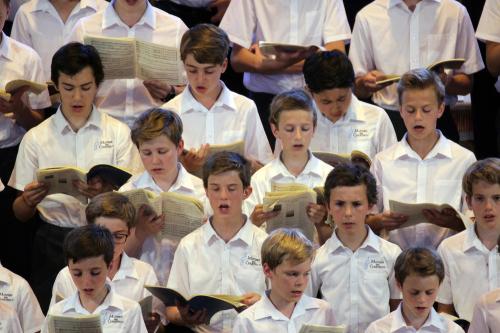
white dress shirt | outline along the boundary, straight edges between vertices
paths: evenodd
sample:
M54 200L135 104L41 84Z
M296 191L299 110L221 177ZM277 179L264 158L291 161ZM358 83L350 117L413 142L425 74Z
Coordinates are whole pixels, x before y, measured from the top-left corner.
M28 282L23 278L5 268L0 265L0 303L4 303L14 309L19 319L23 332L28 333L32 333L40 331L44 320L44 316L41 310L38 302Z
M290 319L277 309L268 297L268 292L265 292L260 300L237 316L232 333L298 333L304 324L311 324L331 326L335 325L335 317L332 309L328 302L315 298L303 295L296 304L290 317Z
M476 37L480 40L484 42L491 42L500 43L500 26L498 23L500 20L500 4L498 0L486 0L479 23L477 27L476 33ZM498 89L498 83L497 85L497 91Z
M500 333L500 289L497 289L488 293L487 293L480 297L476 304L474 308L472 320L470 323L469 332L474 333L486 332L495 333Z
M210 221L181 240L176 252L168 281L167 287L175 290L188 297L198 294L219 294L242 295L249 292L263 293L266 289L264 274L262 270L261 255L261 246L267 234L247 220L244 225L234 237L227 243L221 239L213 228ZM193 328L197 332L231 332L233 324L237 314L235 310L226 310L215 314L212 318L209 325L200 325Z
M498 253L498 246L489 251L480 240L475 231L474 224L458 234L444 240L439 247L438 251L445 265L445 277L440 287L437 302L445 304L453 304L456 312L460 318L470 321L473 313L473 306L480 296L489 291L491 291L500 287L500 256ZM474 287L471 287L471 281L474 281Z
M85 125L75 133L65 118L60 109L52 116L26 133L21 143L13 172L8 185L22 192L26 185L36 180L36 171L43 168L67 166L72 166L87 170L98 164L108 164L122 167L133 172L141 171L142 166L137 149L130 139L130 129L125 125L94 108ZM78 200L71 196L63 194L53 194L45 197L37 207L42 217L46 222L63 227L74 227L86 224L85 215L85 206Z
M310 144L309 149L314 152L327 152L337 154L345 154L349 155L354 150L360 151L372 158L379 152L389 147L397 142L397 139L394 128L386 112L378 106L359 101L353 93L351 103L345 115L334 123L318 110L318 119L314 135ZM282 149L281 141L277 139L274 155L278 156Z
M358 12L353 30L349 57L353 65L356 77L364 75L372 70L378 70L386 74L402 74L412 69L425 67L435 62L455 58L465 58L465 63L457 72L472 74L484 68L479 49L470 18L464 6L455 0L423 0L418 3L413 13L402 0L375 0ZM393 84L373 94L373 99L376 104L386 109L397 110L398 106L396 84Z
M311 45L322 46L331 42L349 40L351 35L343 3L339 0L275 0L271 1L253 0L232 0L221 22L220 27L227 32L232 43L238 44L244 48L248 48L259 41L294 44L307 46ZM274 74L244 73L244 85L253 92L262 92L276 94L295 88L301 88L305 86L305 82L301 73L293 74Z
M1 31L2 40L0 46L0 89L4 89L6 84L12 80L23 79L41 83L45 83L42 64L39 56L33 49L14 40L8 37ZM0 148L5 148L17 145L21 140L26 130L15 121L12 114L6 114L0 113ZM47 89L39 95L28 93L29 105L32 109L42 109L51 105Z
M427 203L442 204L447 203L459 211L465 212L467 209L461 185L463 176L467 168L476 161L474 154L470 151L449 140L438 130L440 138L433 148L423 160L408 144L406 133L401 141L375 156L372 164L371 171L377 180L379 207L380 212L389 210L389 199L409 203ZM428 223L422 223L417 225L389 232L389 239L397 244L403 249L416 245L431 247L436 249L442 240L456 232Z
M77 41L82 42L85 35L109 37L131 37L139 40L172 47L179 47L182 35L188 29L180 19L152 6L149 2L142 18L132 27L128 27L120 18L113 7L114 1L104 10L80 20L74 28L68 41ZM124 79L106 80L100 85L96 99L96 104L100 111L107 113L131 126L136 118L143 112L149 108L159 106L158 102L154 100L144 85L142 80L137 79ZM179 69L182 65L179 60Z
M4 303L0 303L0 333L23 333L17 314L12 307Z
M52 306L49 310L41 332L48 333L48 319L50 315L76 316L85 315L100 314L103 333L127 333L132 332L143 333L147 333L140 306L136 301L131 300L116 293L111 286L107 285L109 291L103 302L91 313L82 306L78 292L73 293L71 296Z
M33 48L40 56L42 60L45 81L51 81L51 67L52 57L59 48L64 45L77 21L81 18L91 15L103 9L107 6L108 2L101 0L79 0L65 22L63 22L58 12L49 0L30 0L19 8L14 20L11 34L12 38L20 42Z
M166 285L168 279L174 256L174 254L178 244L178 240L164 237L160 240L155 237L150 237L145 240L142 249L141 260L148 263L153 266L158 278L160 285ZM178 165L178 174L176 180L171 186L168 192L173 192L193 197L199 200L204 205L207 216L211 211L204 189L202 180L187 172L180 162ZM134 176L124 185L118 190L121 192L136 189L145 189L158 194L163 191L155 182L149 173L146 171L141 174Z
M321 290L322 297L330 303L336 316L337 324L346 325L349 333L362 333L371 322L389 313L389 299L401 299L394 275L394 264L401 251L399 247L375 235L370 228L366 227L368 234L364 242L355 252L344 246L335 232L316 253L311 269L311 280L307 290L309 295L314 296Z
M406 324L402 314L402 305L400 305L397 310L394 311L382 318L372 323L364 333L464 333L463 329L455 323L448 319L440 315L431 307L430 313L428 318L421 328L417 330L413 327Z
M245 156L265 164L272 160L273 155L255 104L251 99L231 91L230 91L221 80L222 90L217 100L210 110L197 101L187 86L181 94L162 106L179 114L184 125L183 136L186 150L192 148L198 149L203 144L230 144L239 141L245 141Z

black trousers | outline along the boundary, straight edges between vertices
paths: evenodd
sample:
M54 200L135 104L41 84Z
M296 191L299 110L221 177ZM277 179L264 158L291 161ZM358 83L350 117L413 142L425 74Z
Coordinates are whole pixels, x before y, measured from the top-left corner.
M266 93L255 92L249 91L249 96L255 103L257 107L259 115L267 137L273 151L275 146L275 138L272 132L269 121L270 109L269 107L275 95Z

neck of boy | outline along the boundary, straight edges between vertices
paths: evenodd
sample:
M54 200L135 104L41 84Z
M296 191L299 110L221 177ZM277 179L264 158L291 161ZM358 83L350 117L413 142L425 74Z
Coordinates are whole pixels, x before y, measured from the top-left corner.
M92 314L97 308L99 306L103 303L107 296L109 292L108 286L104 285L101 291L94 296L87 296L83 293L79 292L78 294L79 296L80 302L83 308L85 308L88 312Z
M222 91L223 87L222 88L222 83L219 81L218 87L211 92L207 92L206 94L201 94L197 92L189 86L190 91L194 98L208 110L210 110L216 102L218 99Z
M417 139L412 137L408 135L407 137L407 141L411 148L419 155L421 159L424 159L435 146L439 140L440 136L436 129L433 134L421 139Z
M147 6L147 1L143 0L144 1L139 0L133 5L128 5L126 1L114 1L113 5L116 12L119 17L122 21L124 23L130 28L137 24L143 16L146 10Z
M112 281L117 272L120 268L121 264L122 254L121 254L115 258L113 258L112 262L111 267L108 271L108 276L111 281Z
M56 10L63 23L67 23L66 22L74 8L80 3L80 0L49 0L52 5Z
M416 330L418 331L424 324L426 322L430 315L430 310L429 312L425 318L414 316L412 315L410 311L405 310L405 304L403 299L402 303L401 308L402 315L404 320L407 325L412 327Z
M272 288L269 294L269 299L276 309L289 319L292 315L295 307L297 303L293 302L290 302L284 299L279 297L273 293Z
M348 248L353 252L360 248L365 241L368 235L367 227L363 226L363 229L358 231L354 230L351 232L345 232L337 227L336 231L335 231L337 236L344 246Z
M405 4L406 4L409 9L409 10L413 12L415 10L416 6L421 0L403 0Z
M72 129L75 133L79 131L87 122L90 117L91 113L92 115L93 110L90 111L87 117L79 117L73 116L70 114L68 115L64 112L62 104L61 106L61 112L63 116L66 120Z
M165 192L168 192L172 186L177 180L179 172L179 171L178 167L171 170L168 170L165 174L159 175L153 177L154 182Z
M280 159L287 169L292 175L296 177L302 173L306 166L310 158L310 155L308 150L304 151L296 152L290 152L282 151L280 155Z
M484 228L478 223L476 222L474 225L475 233L486 248L491 251L492 250L496 247L500 233L499 231L490 229Z
M241 211L238 217L235 216L231 217L229 216L225 217L218 217L214 215L210 222L212 227L220 238L222 238L225 243L227 243L239 232L246 222L244 217Z

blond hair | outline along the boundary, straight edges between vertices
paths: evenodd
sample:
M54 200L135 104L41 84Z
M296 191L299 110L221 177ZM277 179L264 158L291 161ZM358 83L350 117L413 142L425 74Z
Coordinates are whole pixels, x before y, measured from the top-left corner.
M261 252L262 263L268 265L270 269L274 269L285 261L290 261L295 264L299 264L313 258L314 251L312 243L297 229L285 228L281 228L271 232L262 245Z

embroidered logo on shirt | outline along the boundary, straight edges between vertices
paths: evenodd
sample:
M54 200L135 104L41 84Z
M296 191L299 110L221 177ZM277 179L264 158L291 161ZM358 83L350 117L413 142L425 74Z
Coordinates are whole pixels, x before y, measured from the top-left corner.
M94 150L105 149L113 148L114 146L113 140L102 140L95 143Z
M0 291L0 301L9 302L13 302L14 300L14 298L13 293L10 292Z
M102 320L102 322L101 322L103 326L105 325L118 324L122 324L124 323L124 319L122 314L121 313L117 314L109 312L107 312L103 315Z
M368 129L354 129L353 136L354 137L369 137L369 133Z
M366 268L367 270L372 272L376 272L385 271L387 267L385 262L383 258L377 257L370 257L367 259Z
M240 261L241 265L249 266L253 266L260 267L261 265L261 259L257 257L255 257L251 255L246 255L242 257Z

